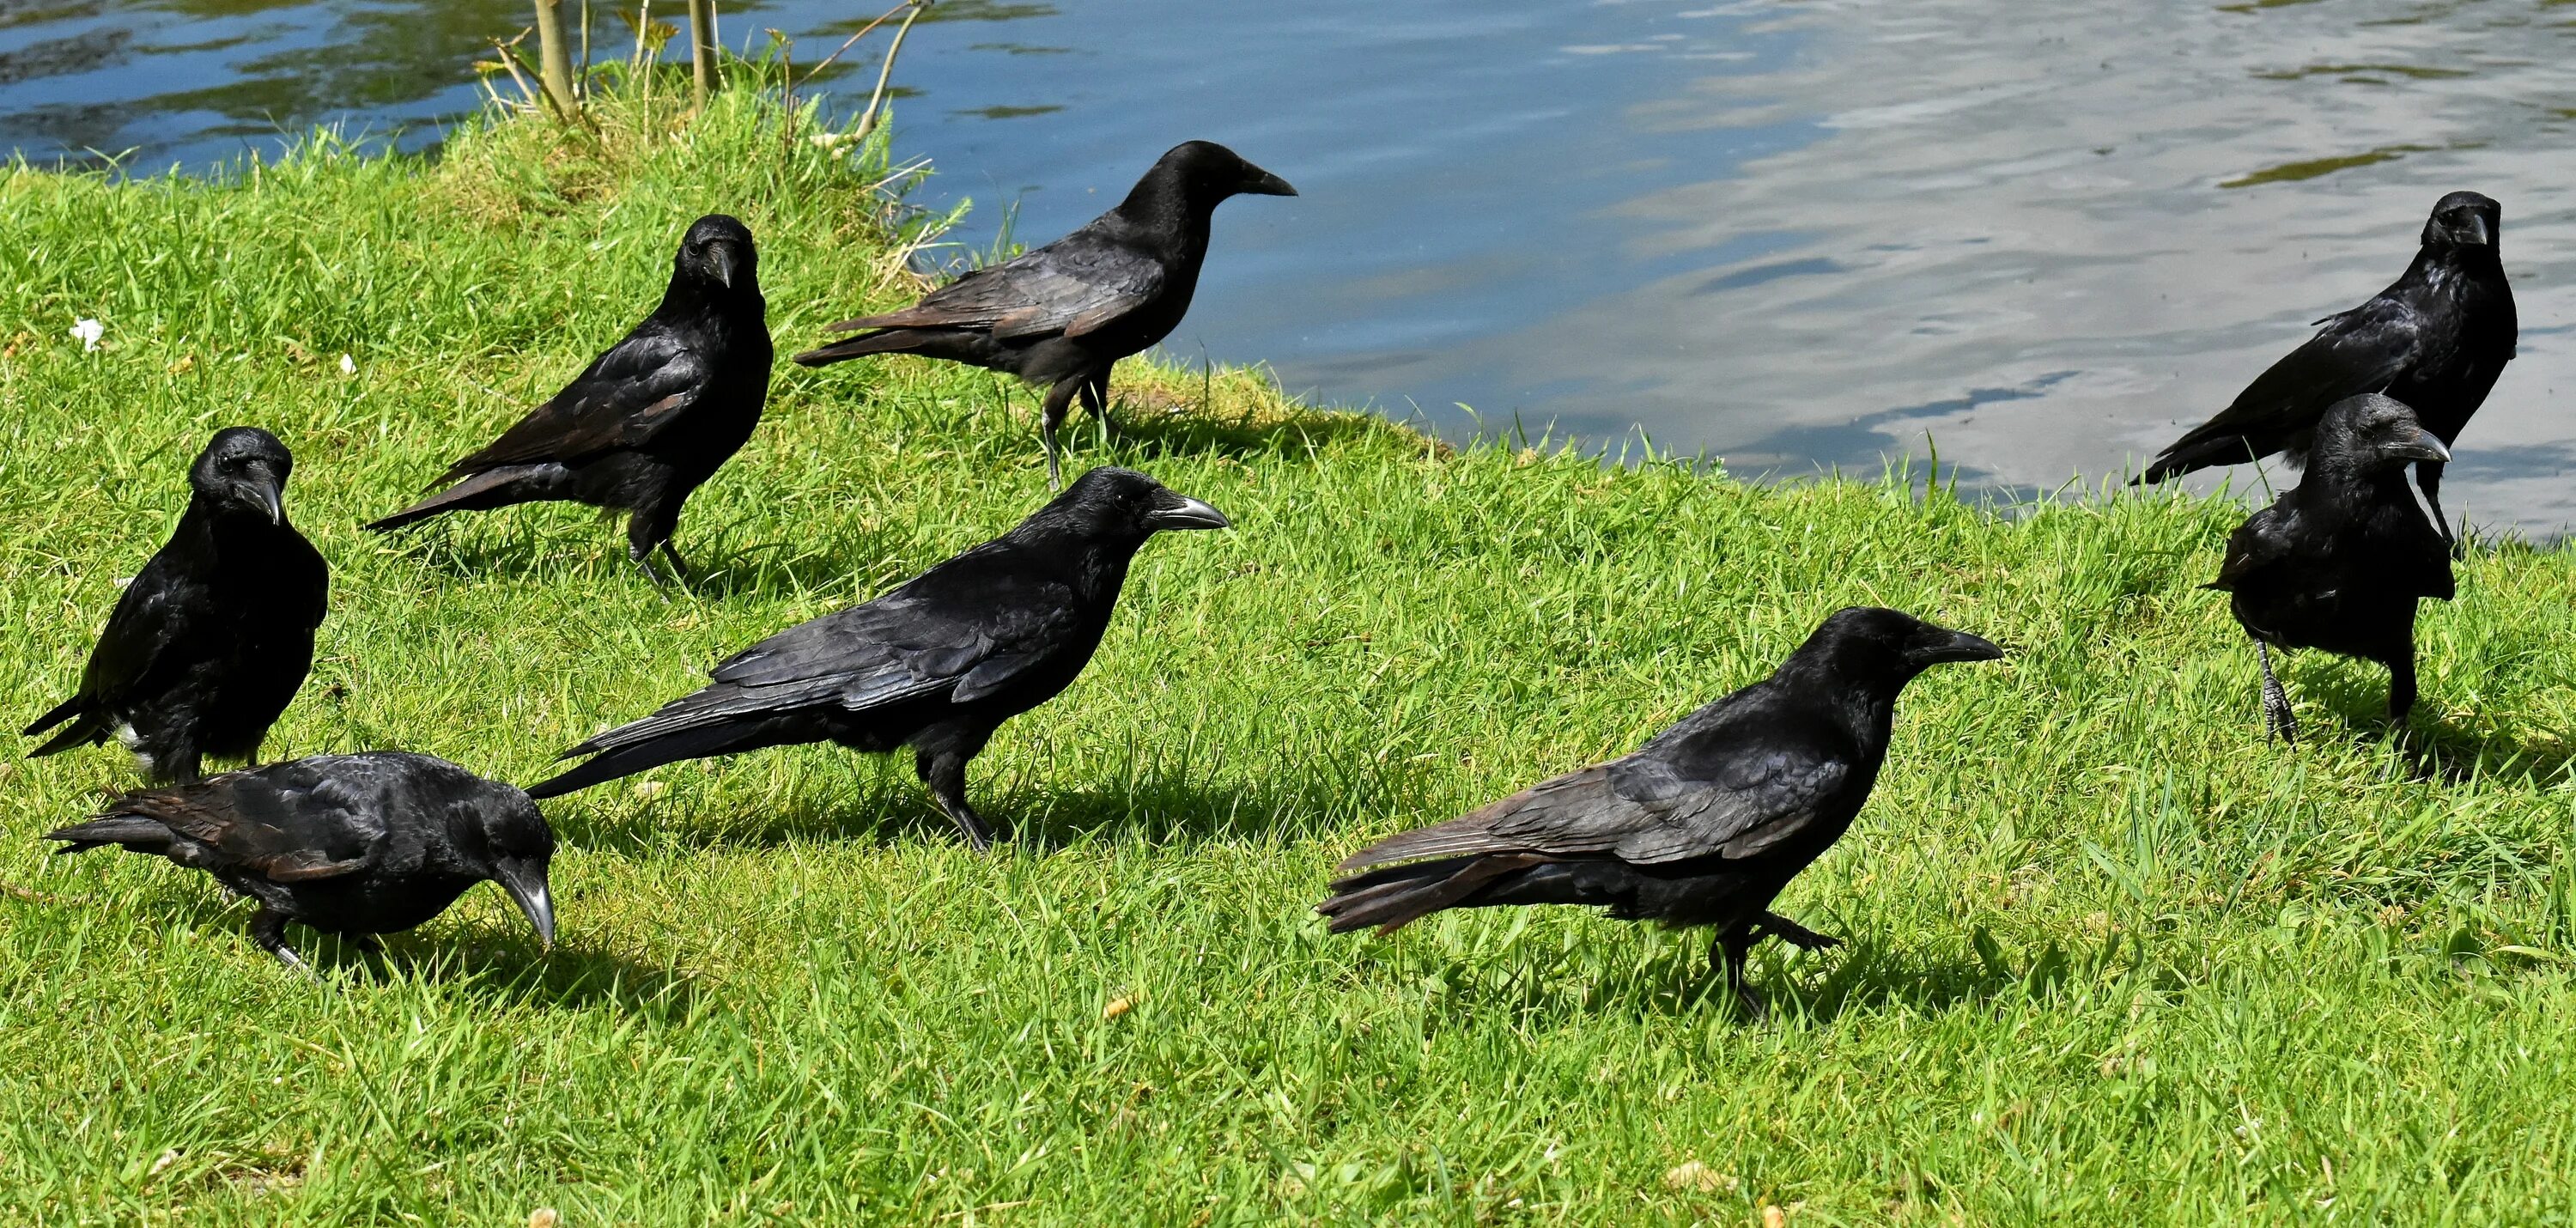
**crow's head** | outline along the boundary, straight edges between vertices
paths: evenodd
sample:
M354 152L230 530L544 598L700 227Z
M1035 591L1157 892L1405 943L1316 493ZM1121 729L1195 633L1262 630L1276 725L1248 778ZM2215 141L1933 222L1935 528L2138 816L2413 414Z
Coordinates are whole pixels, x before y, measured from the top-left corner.
M1140 543L1158 531L1227 528L1231 521L1215 507L1171 490L1141 471L1105 465L1086 472L1032 518L1032 522L1069 526L1094 539Z
M2420 238L2423 245L2495 248L2500 240L2501 206L2494 200L2477 192L2462 191L2449 194L2436 203Z
M223 513L254 516L271 524L283 523L283 489L293 466L289 450L271 432L255 427L233 427L218 431L191 467L190 481L195 494Z
M1229 197L1240 194L1291 196L1298 194L1285 180L1247 161L1223 145L1205 141L1190 141L1170 149L1148 173L1139 189L1151 186L1173 193L1190 208L1204 214Z
M1899 687L1930 666L1942 663L1999 660L2003 650L1983 637L1938 626L1893 609L1874 607L1846 607L1831 614L1796 654L1798 658L1817 658L1839 677Z
M550 895L548 873L555 836L534 802L522 791L508 784L476 779L470 793L452 810L449 835L466 866L501 886L525 914L544 946L551 946L556 930Z
M2360 472L2382 472L2420 461L2442 463L2452 459L2448 448L2424 427L2411 407L2393 398L2378 394L2362 394L2341 400L2328 408L2319 425L2313 450L2334 465Z
M711 214L696 220L685 235L675 256L674 282L690 282L711 295L730 291L757 291L757 258L752 234L744 224L729 215Z

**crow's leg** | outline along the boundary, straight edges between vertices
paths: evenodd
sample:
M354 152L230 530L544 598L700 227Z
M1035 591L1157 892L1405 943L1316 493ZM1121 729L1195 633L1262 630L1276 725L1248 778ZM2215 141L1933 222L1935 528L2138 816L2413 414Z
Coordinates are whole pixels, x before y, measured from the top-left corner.
M650 549L640 550L629 549L630 560L651 580L667 603L669 599L670 582L652 565Z
M660 545L660 550L677 579L685 582L690 576L690 569L678 553L670 540L666 538Z
M1104 366L1082 377L1081 394L1084 405L1093 415L1105 436L1115 435L1115 427L1107 411L1111 368Z
M1713 942L1710 954L1713 968L1720 973L1731 996L1748 1018L1759 1019L1764 1013L1763 1004L1746 983L1745 972L1748 951L1761 937L1755 921L1745 921L1721 931Z
M285 943L284 932L287 917L263 905L250 921L249 932L254 942L290 969L312 976L312 969Z
M1073 398L1083 388L1084 380L1074 376L1051 387L1043 403L1041 423L1042 443L1046 454L1050 486L1058 491L1062 488L1058 431L1066 418Z
M1818 933L1776 913L1764 912L1754 923L1756 940L1764 936L1776 937L1803 951L1811 951L1836 947L1843 943L1839 938Z
M2273 671L2267 644L2258 639L2256 643L2262 676L2261 701L2268 734L2279 736L2285 743L2295 743L2297 728L2286 691Z
M995 831L973 810L966 797L964 785L965 767L973 753L949 749L936 751L925 749L916 753L916 772L941 810L956 823L971 847L980 852L989 850Z
M2388 662L2391 678L2388 712L2391 723L2402 725L2415 702L2418 694L2413 648L2410 642L2401 655Z

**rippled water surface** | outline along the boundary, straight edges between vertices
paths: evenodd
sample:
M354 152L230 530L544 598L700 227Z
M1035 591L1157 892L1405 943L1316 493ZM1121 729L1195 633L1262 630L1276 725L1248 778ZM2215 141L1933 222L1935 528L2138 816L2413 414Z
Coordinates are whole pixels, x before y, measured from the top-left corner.
M1935 445L1973 478L2021 491L2118 472L2219 406L2320 316L2363 300L2403 270L2426 209L2445 190L2474 187L2505 203L2504 252L2524 320L2521 353L2461 442L2444 500L2481 521L2549 532L2576 521L2576 420L2559 408L2575 282L2576 4L2398 2L1743 4L1648 0L1578 3L1124 0L1079 5L945 0L913 34L896 75L902 145L936 163L926 203L977 202L964 243L989 246L1013 205L1019 239L1043 242L1107 206L1161 149L1190 136L1222 140L1295 182L1305 195L1226 205L1199 304L1168 346L1183 358L1270 362L1290 387L1468 430L1463 402L1491 425L1548 423L1608 443L1642 426L1659 445L1720 456L1739 474L1864 468ZM416 148L477 99L468 64L527 19L524 1L0 0L0 135L33 158L127 151L130 167L205 166L335 117ZM784 30L807 60L834 46L866 6L793 0L723 7L730 46ZM600 51L632 36L596 2Z

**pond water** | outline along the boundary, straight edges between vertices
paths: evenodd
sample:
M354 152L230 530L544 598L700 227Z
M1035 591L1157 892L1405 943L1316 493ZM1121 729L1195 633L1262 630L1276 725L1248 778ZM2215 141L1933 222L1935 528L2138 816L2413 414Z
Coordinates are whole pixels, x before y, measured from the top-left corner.
M913 33L896 74L900 147L935 162L924 203L977 202L962 242L1045 241L1107 206L1161 149L1188 137L1219 139L1298 184L1304 196L1227 205L1197 307L1167 346L1184 360L1267 361L1291 389L1464 431L1521 425L1612 447L1643 429L1661 448L1719 456L1739 475L1878 470L1883 458L1937 452L1970 482L2022 493L2115 474L2220 406L2321 316L2364 300L2404 269L2426 209L2446 190L2474 187L2505 204L2504 252L2524 322L2520 355L2461 442L2444 501L2482 523L2551 533L2576 520L2576 419L2559 409L2576 311L2575 6L2551 0L2075 4L1425 0L1259 5L1188 0L945 0ZM203 167L336 118L414 148L478 99L469 64L527 21L525 0L0 0L0 139L38 160L122 151L130 168ZM872 3L725 3L725 42L740 48L781 29L810 60L875 11ZM632 36L596 2L600 54Z

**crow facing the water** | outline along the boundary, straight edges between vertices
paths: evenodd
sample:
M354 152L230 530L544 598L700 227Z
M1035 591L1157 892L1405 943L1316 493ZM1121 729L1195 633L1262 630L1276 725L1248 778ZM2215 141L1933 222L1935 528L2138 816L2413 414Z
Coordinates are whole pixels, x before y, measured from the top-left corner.
M365 527L387 532L451 511L486 510L535 501L572 501L628 514L629 557L657 583L663 582L649 560L657 547L680 578L688 572L671 541L683 504L752 435L765 406L772 356L752 234L729 215L708 215L692 225L680 243L664 298L653 312L553 398L531 411L490 445L455 462L434 484L453 486Z
M1700 709L1626 757L1551 779L1457 819L1385 839L1342 862L1330 898L1317 907L1335 933L1373 926L1382 934L1446 908L1535 904L1598 904L1618 918L1717 929L1710 959L1747 1011L1760 1009L1744 982L1744 955L1766 934L1808 949L1838 942L1768 911L1779 890L1841 836L1870 794L1888 747L1895 700L1910 679L1937 663L1998 659L2002 650L1980 637L1935 626L1894 610L1854 607L1835 612L1769 677Z
M2389 717L2402 722L2417 696L2412 631L2418 599L2451 600L2455 593L2447 539L2407 489L2403 471L2408 464L2439 466L2451 454L2408 406L2390 397L2367 393L2335 403L2318 425L2303 481L2232 533L2220 576L2207 587L2231 593L2231 612L2257 645L2262 675L2262 705L2268 729L2291 741L2297 731L2288 696L2272 670L2269 647L2314 648L2380 662L2391 671Z
M1176 327L1190 303L1209 242L1213 210L1234 194L1296 195L1289 183L1211 142L1192 140L1165 153L1118 206L1064 237L999 265L971 272L900 311L839 322L831 331L863 331L861 335L794 355L800 365L820 366L870 354L905 353L950 360L1015 375L1033 386L1046 386L1041 427L1051 485L1060 485L1058 431L1077 392L1094 415L1105 415L1111 370L1116 362L1158 343Z
M135 754L147 778L160 782L198 777L204 757L249 760L302 684L311 666L315 630L325 616L329 572L323 558L286 519L282 493L292 469L292 455L275 436L259 428L233 427L218 432L189 469L190 500L167 544L148 561L120 596L87 664L78 692L27 726L25 737L69 724L32 754L42 756L116 736Z
M711 685L667 704L644 719L598 734L563 753L596 757L528 790L536 798L553 797L670 762L787 744L829 741L872 754L913 747L917 772L939 806L977 849L987 848L995 833L966 801L965 768L1001 723L1056 696L1085 668L1106 629L1134 553L1157 531L1227 527L1218 509L1169 490L1140 472L1104 466L1090 471L1012 530L930 569L878 598L792 627L733 656L713 669Z
M203 871L259 906L248 930L259 946L290 967L304 967L282 935L288 922L343 935L372 950L372 935L410 929L441 913L472 885L488 879L500 885L521 908L543 943L551 944L555 928L547 875L555 838L536 806L520 791L427 755L381 751L287 761L184 785L130 793L90 821L52 831L43 838L66 843L65 854L113 844Z
M2329 406L2360 393L2383 393L2412 407L2423 426L2448 449L2477 410L2516 349L2518 327L2514 300L2499 259L2500 205L2477 192L2453 192L2438 202L2424 227L2418 254L2399 280L2359 307L2325 318L2317 335L2266 370L2223 411L2161 452L2137 481L2150 484L2207 467L2242 463L2285 451L2295 462L2307 456L2319 420ZM2446 541L2452 533L2437 500L2444 462L2418 462L2419 483Z

